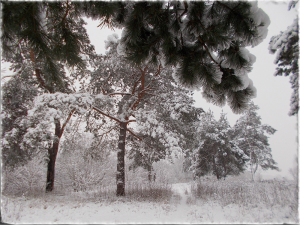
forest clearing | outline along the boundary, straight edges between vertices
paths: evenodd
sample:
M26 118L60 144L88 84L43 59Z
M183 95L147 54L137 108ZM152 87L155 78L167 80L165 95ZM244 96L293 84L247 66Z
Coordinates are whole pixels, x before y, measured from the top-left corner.
M115 187L100 188L92 191L80 192L58 192L48 193L36 192L29 195L16 197L10 196L2 196L2 220L8 223L16 224L23 223L40 224L55 223L59 224L92 223L102 224L111 223L170 223L174 224L191 223L285 223L298 223L298 205L297 201L298 189L293 181L279 181L274 180L253 182L242 176L219 181L212 177L208 177L198 184L191 182L187 183L163 184L158 183L138 185L131 185L127 187L127 196L119 198L115 196Z

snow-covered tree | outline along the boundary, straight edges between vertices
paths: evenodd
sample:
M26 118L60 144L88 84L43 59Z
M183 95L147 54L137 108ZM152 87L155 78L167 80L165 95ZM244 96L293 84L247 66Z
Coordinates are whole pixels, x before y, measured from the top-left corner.
M237 175L245 170L246 162L249 158L244 151L239 148L231 139L232 133L232 129L228 122L225 114L221 114L221 116L218 121L214 119L213 113L210 111L206 113L203 113L198 124L197 131L197 135L198 145L189 155L191 159L192 163L190 170L193 171L195 177L203 176L207 174L212 173L219 179L224 178L228 175Z
M123 57L117 54L118 38L112 34L105 43L109 49L106 55L98 58L95 62L96 70L91 74L89 84L86 88L81 89L80 93L46 93L37 97L33 108L29 113L29 117L23 122L29 125L34 124L38 124L27 131L24 141L29 144L40 145L41 148L48 145L49 143L58 146L62 135L73 114L89 116L87 128L94 132L98 129L103 131L103 127L95 126L95 122L103 121L109 119L115 123L112 127L118 126L120 130L119 135L118 147L117 182L117 195L125 195L125 144L127 132L147 145L147 141L136 134L128 124L133 122L137 122L139 128L137 133L144 134L142 127L147 123L153 123L159 125L155 115L161 111L161 107L165 107L164 111L159 113L172 113L173 119L176 118L176 113L187 111L186 107L192 104L193 100L188 96L188 92L181 89L172 81L171 70L162 70L161 66L154 68L149 65L144 65L144 68L131 66ZM155 131L160 135L166 148L165 155L175 151L180 152L180 135L172 130L172 125L169 125L167 119L151 132L153 136ZM56 126L52 126L59 121L65 121L62 125ZM160 104L163 106L152 108L156 104ZM176 106L176 110L167 112ZM62 128L56 131L56 127ZM55 161L52 165L54 169ZM181 94L177 91L181 90ZM93 121L89 120L93 117ZM168 129L168 133L164 131ZM90 115L92 111L93 116Z
M76 75L80 70L83 75L89 62L92 62L94 55L94 48L90 43L87 33L84 27L85 21L74 11L74 7L68 2L53 3L47 2L6 2L2 4L3 17L2 18L2 34L1 38L2 44L2 59L12 64L11 68L15 71L15 76L20 76L26 70L28 81L37 83L38 88L41 92L52 93L58 92L71 93L72 77L66 75L66 69L72 69L72 74ZM53 140L48 143L48 153L49 157L46 190L50 192L53 188L54 178L54 166L59 143ZM60 138L63 132L63 128L59 119L54 119L55 135ZM34 141L38 144L38 138Z
M129 64L125 58L117 53L117 48L119 41L116 35L108 36L106 43L108 50L106 56L101 57L97 63L97 70L91 75L90 84L87 90L94 94L102 94L106 96L110 96L115 106L108 111L105 107L92 107L96 112L109 118L119 124L120 128L118 147L117 184L117 195L125 195L125 170L125 146L127 131L134 138L141 141L142 144L136 153L141 154L147 163L138 162L138 164L151 167L151 164L155 161L176 152L181 153L181 136L180 132L184 128L179 128L179 124L175 122L182 112L188 113L193 101L186 91L177 86L172 77L172 70L166 68L162 68L160 63L156 68L150 64L139 66ZM136 125L132 126L128 124L136 121ZM157 144L156 140L160 141Z
M86 16L99 21L100 25L124 29L119 48L120 53L125 54L127 59L138 65L146 64L149 62L158 65L162 58L163 65L171 65L175 67L174 74L176 81L190 88L201 89L205 98L217 105L223 105L227 102L234 112L240 112L246 108L249 101L255 94L255 89L247 74L251 71L255 58L245 47L256 46L267 36L267 30L270 23L269 17L257 6L257 2L235 1L192 2L186 1L170 1L166 2L61 2L57 3L49 2L3 2L2 44L5 60L15 60L24 54L21 44L26 44L29 48L24 51L32 56L36 76L44 78L44 84L50 88L62 86L66 83L63 72L58 66L58 62L66 63L70 66L85 67L82 52L86 52L88 39L81 25L83 23L81 17Z
M256 111L260 108L251 101L250 107L238 120L233 128L234 130L234 141L250 158L250 167L253 177L259 165L263 170L271 169L278 170L277 164L274 160L271 153L271 149L268 142L268 138L267 134L272 135L277 131L270 126L261 123L261 118Z
M32 109L28 111L27 117L23 119L22 124L25 124L28 128L23 140L23 144L30 146L32 148L38 148L42 150L48 151L49 160L48 163L47 182L46 191L52 191L54 186L55 164L61 138L73 114L82 115L86 114L91 110L93 105L109 107L110 98L101 94L97 95L91 95L87 93L69 93L69 94L57 92L55 93L45 93L36 97Z
M192 148L195 130L195 124L203 110L200 108L195 108L193 105L194 101L191 97L190 93L176 85L173 79L170 75L172 71L169 71L169 75L162 77L156 88L155 95L144 105L143 110L137 117L136 134L144 140L142 144L137 140L131 137L129 157L133 159L132 168L140 166L148 170L150 182L153 177L153 163L163 159L167 159L171 161L176 157L183 154L187 149Z
M291 108L289 114L290 116L298 114L299 108L299 70L298 66L299 52L299 31L298 18L296 18L290 26L284 31L277 35L272 37L269 44L269 50L271 54L276 54L274 62L277 66L276 70L274 74L276 76L290 76L290 82L292 86L293 91L291 99L291 104L290 102ZM289 9L297 4L298 1L291 1L290 4Z
M31 159L34 153L34 149L33 149L28 146L24 146L24 149L21 149L21 145L25 132L29 128L21 124L22 119L26 117L29 109L32 107L32 102L34 97L38 95L38 89L33 81L29 81L22 75L13 77L8 81L2 85L1 89L2 93L2 110L1 114L2 124L2 162L4 167L8 166L13 167L19 166L20 164L24 164L30 159ZM22 71L23 75L29 71L27 70Z

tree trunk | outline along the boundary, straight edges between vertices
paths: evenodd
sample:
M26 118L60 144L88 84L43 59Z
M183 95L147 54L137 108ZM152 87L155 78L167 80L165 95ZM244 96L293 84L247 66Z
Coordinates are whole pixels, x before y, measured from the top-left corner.
M60 121L56 119L55 120L55 135L58 139L54 141L52 148L48 149L49 159L47 173L47 179L46 188L46 192L50 192L52 191L54 187L55 163L58 150L59 146L59 143L61 135L61 130Z
M148 181L150 182L155 181L155 174L153 170L153 166L152 165L148 165L147 169L148 171Z
M255 181L254 176L255 178L255 174L257 170L258 166L257 158L253 150L251 148L250 159L250 166L252 178L252 181Z
M225 181L225 177L227 176L227 172L226 163L227 161L224 157L222 153L222 157L224 172L224 177L223 175Z
M117 174L116 178L117 186L117 191L116 195L119 196L125 196L125 153L125 144L127 127L127 123L123 122L121 122L120 125L120 130L118 146L117 161L118 159L117 166Z
M218 181L220 178L217 166L216 167L215 156L213 156L213 164L214 170L216 174Z

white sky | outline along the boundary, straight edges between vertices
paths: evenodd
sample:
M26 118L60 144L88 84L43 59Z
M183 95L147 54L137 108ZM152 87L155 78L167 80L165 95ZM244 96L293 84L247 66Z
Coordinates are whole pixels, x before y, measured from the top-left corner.
M269 141L273 153L273 157L281 170L281 172L271 171L265 172L261 175L274 176L290 176L288 171L295 163L295 157L298 153L297 144L298 137L297 116L290 117L288 114L290 107L290 101L292 90L288 77L273 77L276 65L273 62L276 56L269 54L268 45L271 37L278 34L286 29L291 24L298 14L298 12L295 8L288 12L288 1L259 1L258 6L264 10L269 16L271 21L267 38L261 44L254 48L249 49L251 53L256 56L256 61L253 66L253 71L249 74L249 78L253 80L254 85L257 90L257 97L253 99L254 103L261 108L258 112L262 119L262 123L270 125L278 131L270 137ZM117 32L121 37L121 31L117 30L113 31L106 28L98 29L99 22L87 19L88 24L86 28L90 37L91 42L95 47L97 53L105 53L104 42L107 38L107 36ZM228 106L221 108L208 103L203 99L200 93L195 93L196 106L201 107L206 111L211 108L217 120L222 110L227 113L227 117L232 127L235 122L240 116L232 113ZM12 73L6 69L6 72L1 71L2 75L7 75Z

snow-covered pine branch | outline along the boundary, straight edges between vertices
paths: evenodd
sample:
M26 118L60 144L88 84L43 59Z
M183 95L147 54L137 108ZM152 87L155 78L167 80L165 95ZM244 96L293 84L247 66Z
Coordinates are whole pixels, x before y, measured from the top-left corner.
M254 47L260 44L267 36L270 20L267 14L257 6L257 1L251 2L192 2L168 3L168 8L164 10L165 4L154 5L145 3L134 4L134 8L129 12L135 15L135 19L129 20L123 29L120 42L118 46L118 53L125 56L136 64L152 62L157 64L161 62L163 66L174 65L173 77L176 82L192 90L202 90L203 97L214 104L223 106L227 102L235 113L240 113L247 108L247 103L256 96L256 89L248 75L255 61L255 57L245 47ZM137 8L143 8L143 4L147 4L149 11L152 7L157 9L161 7L163 9L157 11L155 15L148 15L148 10L142 12L148 16L136 14ZM162 24L151 17L162 18L166 22ZM139 24L137 20L146 22ZM169 14L173 16L164 17Z
M100 94L96 95L92 95L87 93L75 93L71 94L61 93L58 92L53 94L49 93L45 93L38 96L35 99L33 107L28 112L28 116L23 119L23 123L30 127L24 137L24 141L29 144L34 140L38 139L43 142L46 141L52 141L56 139L54 132L54 121L59 119L66 122L70 114L74 112L79 115L84 114L92 110L93 105L105 106L109 108L110 102L111 101L110 97ZM63 126L66 126L65 122Z
M294 91L291 98L291 107L289 115L297 115L299 108L299 70L298 66L299 52L299 30L298 17L293 21L292 25L278 35L272 37L269 44L269 51L271 54L275 54L275 58L274 62L277 66L276 70L274 74L276 76L280 76L284 75L286 76L290 76L290 82Z

